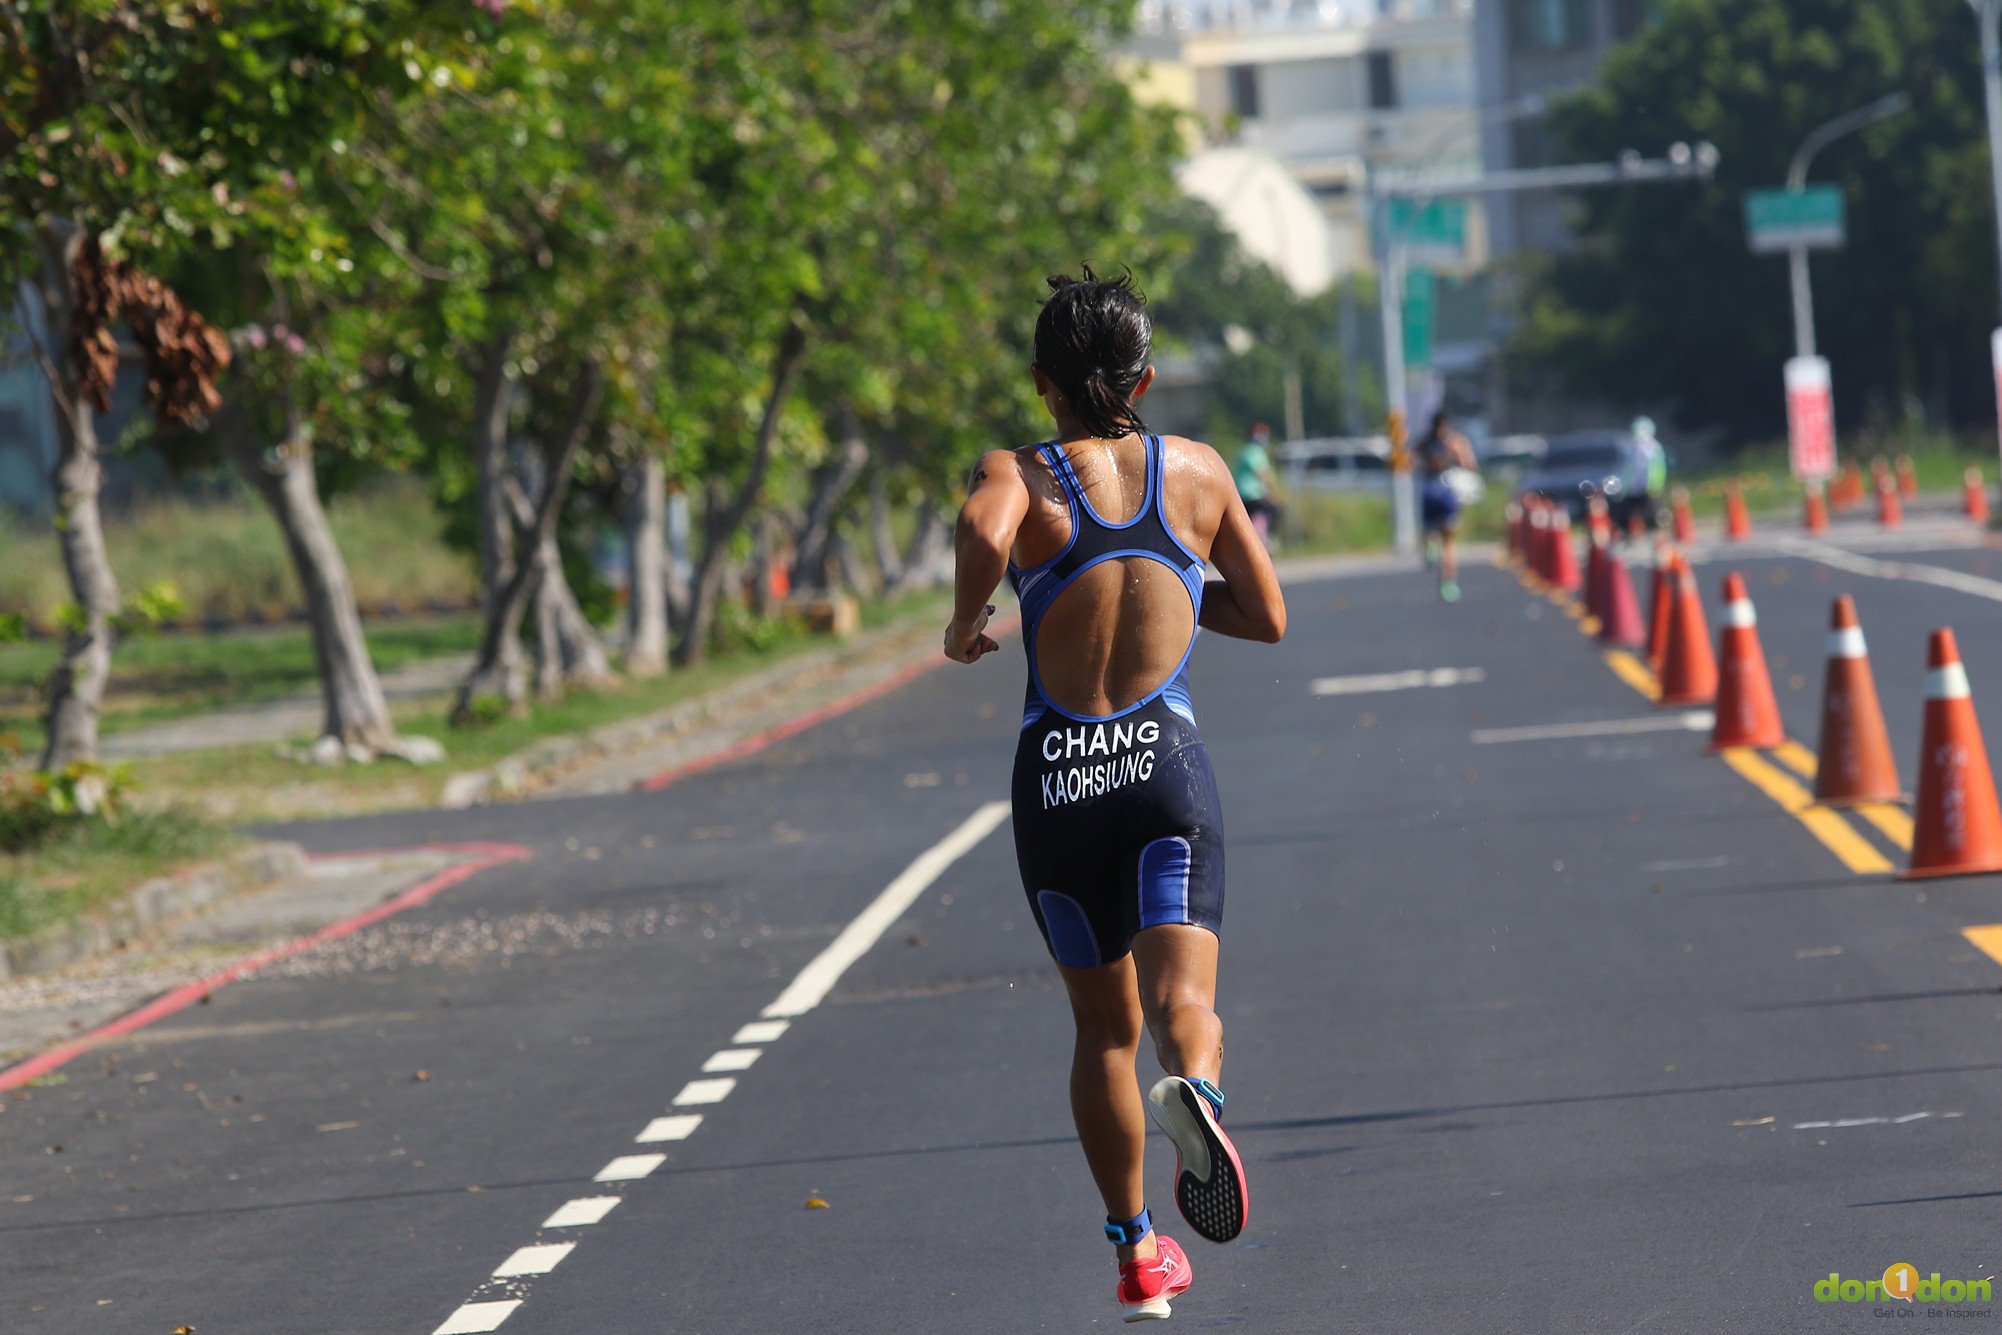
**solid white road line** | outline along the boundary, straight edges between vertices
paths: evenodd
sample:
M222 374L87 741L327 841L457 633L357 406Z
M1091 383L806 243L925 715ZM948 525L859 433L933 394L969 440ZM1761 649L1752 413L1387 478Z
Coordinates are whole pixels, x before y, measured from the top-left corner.
M593 1180L599 1182L635 1180L647 1177L667 1159L664 1154L625 1155L614 1159L596 1174Z
M1907 562L1888 562L1854 553L1827 543L1804 540L1789 540L1778 545L1783 551L1811 559L1834 568L1870 577L1924 583L2002 603L2002 582L1936 566Z
M521 1300L468 1303L457 1309L434 1331L432 1335L476 1335L497 1330L521 1304Z
M983 805L949 835L917 858L807 966L761 1014L768 1019L798 1017L818 1007L842 976L944 871L988 836L1009 815L1010 803L999 801Z
M531 1245L517 1249L511 1256L492 1272L493 1278L545 1274L551 1271L574 1249L575 1242Z
M1694 710L1676 714L1651 716L1633 719L1585 722L1474 730L1470 740L1477 744L1488 744L1675 731L1707 731L1715 725L1713 712L1705 710Z
M671 1100L675 1106L705 1105L719 1103L731 1093L736 1083L733 1078L724 1077L712 1079L691 1081Z
M591 1225L600 1222L620 1203L622 1198L615 1196L576 1198L566 1203L545 1220L541 1227L545 1229L567 1228Z
M1479 667L1455 668L1416 669L1396 672L1319 678L1310 683L1310 690L1317 695L1342 695L1385 692L1423 688L1440 688L1481 682L1485 677L1485 670Z
M703 1120L701 1114L684 1114L654 1118L635 1139L637 1143L655 1143L685 1140Z
M764 1049L745 1045L773 1042L788 1030L790 1018L807 1013L820 1004L842 976L946 869L986 838L1009 815L1009 802L985 803L942 840L917 858L813 959L763 1013L763 1018L740 1026L729 1048L714 1053L703 1065L703 1072L744 1071L758 1061ZM462 1303L432 1335L471 1335L498 1330L523 1300ZM494 1278L516 1278L548 1273L569 1254L574 1242L520 1247L493 1274ZM599 1223L620 1202L620 1196L582 1197L566 1203L542 1223L545 1230ZM615 1158L593 1177L598 1183L645 1179L666 1161L665 1153L626 1155ZM677 1114L654 1118L635 1139L638 1144L685 1140L702 1122L702 1114ZM677 1106L718 1104L734 1090L737 1081L728 1075L689 1081L672 1101Z

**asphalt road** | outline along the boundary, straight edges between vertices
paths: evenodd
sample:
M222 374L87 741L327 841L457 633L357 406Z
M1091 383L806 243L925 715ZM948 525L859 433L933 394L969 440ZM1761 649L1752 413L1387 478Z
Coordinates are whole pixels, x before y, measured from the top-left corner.
M441 1328L553 1333L1033 1331L1115 1326L1114 1274L1066 1107L1067 1013L1016 880L1005 820L957 859L923 857L1005 793L1023 673L1016 645L975 669L945 668L830 723L659 792L287 827L316 851L488 840L527 848L329 954L237 985L65 1066L58 1082L0 1097L0 1308L5 1332L428 1334ZM1908 884L1852 873L1798 821L1680 731L1477 742L1476 731L1653 718L1559 609L1500 570L1477 568L1451 607L1416 573L1372 573L1291 585L1292 633L1277 649L1205 637L1195 661L1196 700L1224 793L1231 864L1222 990L1229 1122L1251 1175L1251 1225L1230 1247L1204 1245L1173 1217L1166 1141L1153 1140L1156 1215L1189 1245L1196 1285L1175 1307L1179 1326L1273 1331L1830 1331L1871 1327L1884 1304L1816 1302L1817 1280L1878 1277L1895 1261L1962 1280L1993 1276L2002 972L1960 929L2002 920L2002 877ZM1917 750L1926 630L1956 627L1983 717L2002 727L2002 615L1983 594L1840 570L1804 554L1717 553L1698 568L1713 613L1725 569L1747 573L1790 733L1813 745L1829 598L1856 595L1907 785ZM783 1034L745 1030L914 862L923 891ZM1450 685L1316 695L1318 678L1463 668ZM1993 550L1871 552L1986 578ZM611 1198L598 1222L544 1226L565 1203ZM632 1180L593 1181L618 1158L657 1154Z

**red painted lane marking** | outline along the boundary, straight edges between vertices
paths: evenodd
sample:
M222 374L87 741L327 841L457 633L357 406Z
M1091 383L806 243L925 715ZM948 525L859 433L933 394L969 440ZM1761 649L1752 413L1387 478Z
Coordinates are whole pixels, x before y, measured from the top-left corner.
M639 783L640 790L654 793L688 776L756 753L898 689L912 681L952 662L942 654L910 665L890 677L787 720L766 731L747 737L717 752L655 774ZM1020 626L1019 614L1012 614L988 626L987 634L997 639L1014 633Z
M451 887L497 865L530 857L530 849L517 845L481 842L427 844L384 852L407 853L466 853L472 859L441 871L394 898L300 938L238 961L213 975L182 985L64 1045L0 1071L0 1093L21 1086L62 1066L107 1041L133 1032L183 1009L224 986L279 961L352 934L369 925L422 904ZM350 857L363 855L350 853L327 856Z

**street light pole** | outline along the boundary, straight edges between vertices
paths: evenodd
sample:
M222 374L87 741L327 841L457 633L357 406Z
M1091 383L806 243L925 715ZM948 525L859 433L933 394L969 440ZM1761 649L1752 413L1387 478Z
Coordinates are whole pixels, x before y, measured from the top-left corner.
M1785 188L1791 195L1803 193L1810 162L1819 151L1837 139L1906 110L1910 104L1909 97L1901 92L1886 96L1817 127L1804 140L1790 162ZM1789 247L1790 272L1796 355L1808 359L1817 355L1807 248L1799 244ZM1992 83L1990 91L1991 135L1994 131L1997 90ZM1985 3L1992 9L2002 6L2002 0L1970 0L1970 3ZM1998 204L2002 204L2002 194L1998 194Z
M1998 39L1998 25L2002 25L2002 0L1968 0L1977 18L1980 30L1987 122L1991 155L1991 180L1997 220L1998 260L2002 260L2002 39ZM2002 269L1998 269L1998 284L2002 284Z

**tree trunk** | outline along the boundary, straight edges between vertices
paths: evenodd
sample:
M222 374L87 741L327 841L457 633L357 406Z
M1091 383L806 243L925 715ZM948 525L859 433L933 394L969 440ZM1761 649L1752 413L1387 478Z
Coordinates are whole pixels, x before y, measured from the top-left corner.
M900 563L898 578L889 591L893 595L915 590L928 590L940 587L951 579L950 543L949 539L950 527L935 506L926 500L918 510L916 531Z
M878 584L886 597L893 592L902 581L902 561L892 534L886 483L883 472L879 469L871 476L869 491L870 515L870 534L878 571Z
M602 686L616 679L600 636L585 616L563 569L560 549L553 533L538 547L537 560L540 570L537 590L538 608L546 604L559 683Z
M664 578L670 635L686 633L693 602L692 576L693 564L690 558L691 508L686 491L678 485L668 497Z
M216 424L234 467L264 500L281 529L301 592L311 633L323 700L322 745L337 744L343 756L359 759L400 750L385 697L371 659L349 575L318 493L311 436L301 421L290 423L286 440L270 453L260 448L247 419L237 410L226 409Z
M869 449L852 408L844 403L831 417L829 425L839 442L832 457L816 472L807 509L801 524L794 578L795 591L826 592L834 575L830 562L834 522L844 500L868 464Z
M536 619L535 687L538 697L546 701L558 698L565 683L601 686L615 679L601 640L581 610L563 567L560 547L553 532L536 550L530 598ZM515 526L525 540L534 527L536 511L525 490L511 478L505 490ZM546 469L539 458L524 461L538 496L547 488Z
M665 469L658 455L648 455L641 463L625 470L621 479L622 500L621 514L627 539L628 583L626 670L633 677L656 677L667 670L668 627Z
M805 355L806 339L804 327L796 318L789 323L775 351L772 382L755 439L750 470L734 497L719 505L720 491L713 493L705 524L704 545L694 584L694 597L687 630L681 644L681 659L686 663L701 662L706 656L723 588L723 578L729 544L759 499L773 458L779 421Z
M503 661L505 643L518 638L521 621L527 610L539 561L516 561L512 574L491 607L477 660L458 690L452 712L453 722L464 725L472 719L471 702L478 694L501 693L513 712L524 707L518 673L509 674ZM570 486L571 476L602 395L603 380L595 362L585 362L573 375L569 407L554 440L545 444L548 483L541 491L524 547L533 553L554 539L557 519Z
M836 573L835 580L837 587L859 594L871 594L880 592L880 584L872 585L869 571L857 552L854 544L845 533L836 533L830 543L830 561Z
M479 522L479 563L484 614L490 623L496 615L498 601L515 573L514 543L515 525L506 496L509 428L516 387L508 372L513 334L504 331L480 346L475 385L473 450L477 473L476 500ZM502 642L498 670L506 682L501 692L513 705L523 696L524 656L518 630Z
M49 228L40 237L45 258L40 279L50 345L42 350L43 367L57 411L59 454L51 475L57 533L76 611L68 626L62 656L48 683L47 742L40 768L53 772L96 759L99 714L110 670L120 596L105 546L99 504L102 475L93 404L81 389L70 365L69 342L75 296L73 267L82 237L79 230Z

